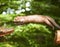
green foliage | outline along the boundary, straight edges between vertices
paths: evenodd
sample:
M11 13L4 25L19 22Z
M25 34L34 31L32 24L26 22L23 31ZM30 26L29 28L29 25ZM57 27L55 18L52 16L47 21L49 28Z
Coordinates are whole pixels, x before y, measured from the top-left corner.
M12 21L13 19L16 15L15 14L9 15L10 14L4 15L1 14L0 17L0 23L4 23Z
M34 14L39 14L46 15L50 15L59 16L60 14L59 15L60 9L59 10L60 7L58 6L56 6L51 4L47 2L41 2L43 1L38 2L34 1L31 3L31 7L32 11L31 9L33 15ZM33 4L33 5L32 6L32 4ZM38 10L39 10L39 11L38 12Z
M46 25L40 24L35 24L31 23L22 25L18 25L20 26L14 24L13 21L13 20L16 16L20 16L23 15L21 16L25 15L29 14L28 15L32 14L36 14L49 15L53 17L53 18L57 20L58 23L60 23L60 15L59 17L60 13L60 4L59 0L30 0L32 1L28 0L0 0L0 13L4 12L2 11L6 12L7 10L7 8L11 8L15 10L13 11L17 10L21 9L20 8L25 10L25 12L23 12L17 15L18 14L5 14L7 15L0 14L0 25L6 27L13 27L14 28L14 32L12 34L5 36L2 38L1 39L5 42L0 42L0 47L56 47L56 45L54 45L54 32L48 28L47 27ZM32 9L30 11L26 11L26 2L30 2L31 4L30 8L29 6L28 8Z
M27 25L20 25L20 26L16 26L14 27L14 32L11 35L5 36L6 39L7 39L7 41L5 41L5 45L4 46L6 47L6 46L9 46L10 47L10 46L13 47L15 46L18 47L19 46L19 47L40 47L41 46L41 47L47 47L47 45L52 45L52 43L51 42L52 42L52 39L51 38L54 38L51 36L52 35L51 33L53 32L49 31L49 29L46 28L46 26L40 24L33 24L33 23L27 24ZM1 44L0 45L2 45L3 43ZM51 42L50 41L51 40ZM50 42L50 43L49 43ZM47 43L48 43L48 44ZM50 44L51 43L51 44ZM1 47L2 47L2 46Z
M7 10L7 8L11 8L16 10L16 8L17 10L21 2L19 1L21 0L1 0L0 3L0 11L1 9L0 13L2 13L2 12Z

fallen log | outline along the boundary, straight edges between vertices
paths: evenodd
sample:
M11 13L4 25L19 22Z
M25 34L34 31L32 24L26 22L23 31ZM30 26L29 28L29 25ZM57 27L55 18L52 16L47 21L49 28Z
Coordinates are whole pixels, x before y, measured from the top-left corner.
M54 37L55 44L60 44L60 30L57 30L55 33L55 39Z
M0 37L10 34L15 30L12 28L8 28L0 27Z

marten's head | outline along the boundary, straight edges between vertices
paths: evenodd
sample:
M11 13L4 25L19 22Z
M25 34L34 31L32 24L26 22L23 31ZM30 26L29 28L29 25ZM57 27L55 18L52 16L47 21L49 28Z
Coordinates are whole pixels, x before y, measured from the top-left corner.
M26 17L18 16L14 18L13 22L16 24L16 23L19 24L23 24L25 20L25 18Z

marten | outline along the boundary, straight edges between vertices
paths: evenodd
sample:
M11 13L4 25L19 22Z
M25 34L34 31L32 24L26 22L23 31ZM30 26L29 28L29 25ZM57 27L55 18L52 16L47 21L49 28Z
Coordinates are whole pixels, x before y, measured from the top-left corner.
M22 24L31 23L45 23L50 26L54 29L54 25L55 26L59 29L60 29L60 26L56 23L54 19L49 16L39 15L29 15L27 16L19 16L15 17L13 21L15 22L13 23L17 23L21 24L22 22Z

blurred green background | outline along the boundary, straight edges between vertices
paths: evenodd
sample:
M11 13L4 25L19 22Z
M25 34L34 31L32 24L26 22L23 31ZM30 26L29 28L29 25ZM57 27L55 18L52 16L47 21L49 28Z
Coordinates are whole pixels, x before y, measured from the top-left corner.
M55 45L54 42L54 34L57 29L56 26L54 32L49 26L42 24L31 23L17 26L12 22L14 18L14 17L19 16L34 15L34 14L45 15L52 17L60 26L60 0L0 0L0 26L9 27L14 27L14 32L12 34L2 37L0 37L0 47L60 47L59 45Z

